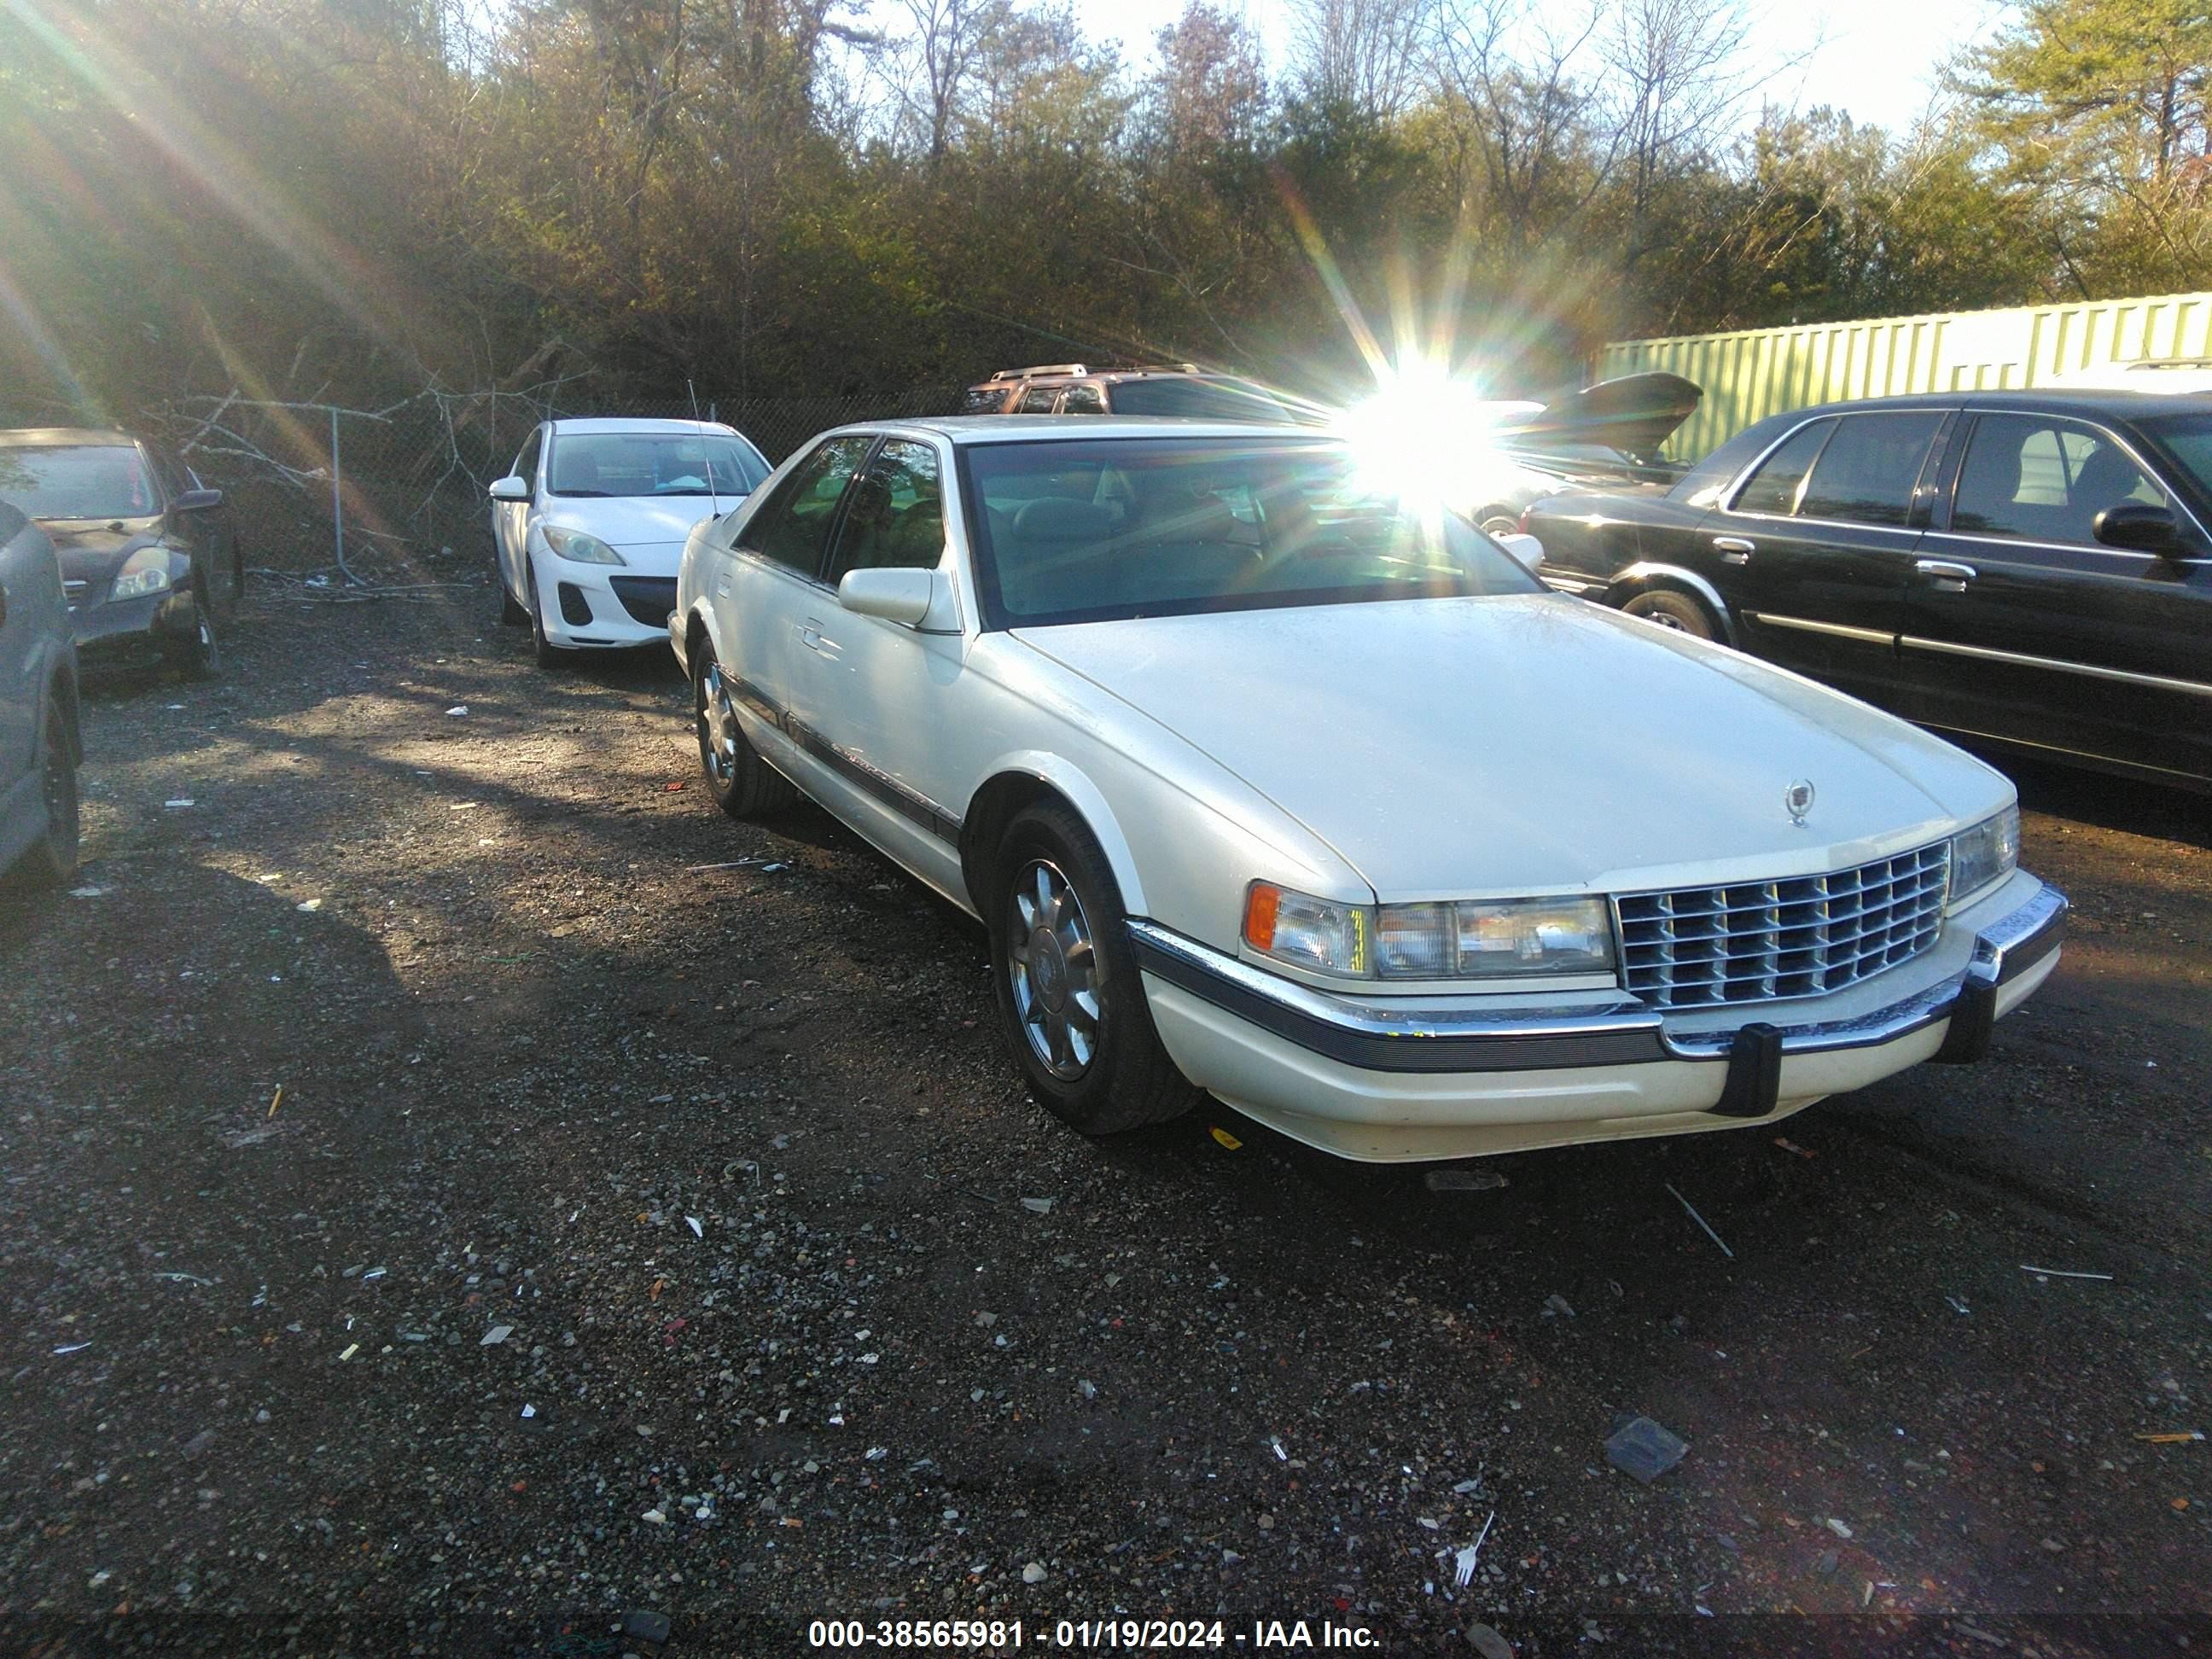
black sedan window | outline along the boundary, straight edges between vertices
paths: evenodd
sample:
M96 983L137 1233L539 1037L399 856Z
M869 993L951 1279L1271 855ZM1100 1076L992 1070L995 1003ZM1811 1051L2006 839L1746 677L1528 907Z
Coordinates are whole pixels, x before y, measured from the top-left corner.
M152 480L135 446L70 446L0 447L0 495L33 519L126 519L149 516L157 511L158 500Z
M2104 508L2129 502L2163 507L2166 497L2112 438L2091 429L2039 416L1987 414L1978 418L1960 471L1951 528L1957 532L2068 544L2092 544L2094 520Z
M1791 435L1768 456L1738 494L1732 508L1738 513L1789 515L1796 510L1797 497L1810 469L1833 428L1834 421L1814 421Z
M1802 516L1873 525L1903 526L1908 519L1913 493L1929 446L1942 417L1940 413L1885 412L1844 416L1817 460L1798 508Z

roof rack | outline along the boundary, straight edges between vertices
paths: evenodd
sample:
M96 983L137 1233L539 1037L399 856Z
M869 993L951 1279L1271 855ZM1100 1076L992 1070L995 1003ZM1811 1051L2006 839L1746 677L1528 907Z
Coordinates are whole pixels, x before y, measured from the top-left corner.
M995 371L990 377L994 381L1022 379L1026 377L1052 375L1083 375L1090 372L1083 363L1062 363L1030 366Z

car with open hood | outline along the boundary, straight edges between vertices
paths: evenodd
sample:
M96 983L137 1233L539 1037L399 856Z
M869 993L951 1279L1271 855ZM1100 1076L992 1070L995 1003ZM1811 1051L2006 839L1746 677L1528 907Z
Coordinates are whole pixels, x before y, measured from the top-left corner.
M554 667L578 652L654 643L662 639L675 599L677 565L692 527L742 501L770 470L758 449L736 429L711 421L603 417L556 419L534 428L508 475L489 486L496 571L506 623L530 626L538 665Z
M2066 902L2019 865L2016 797L2001 774L1912 726L1749 658L1550 591L1529 573L1535 549L1496 540L1432 500L1380 484L1356 447L1297 428L1104 417L997 416L872 423L833 430L799 451L744 505L690 537L669 635L689 678L705 780L725 811L767 813L803 792L988 929L991 974L1007 1041L1036 1097L1076 1128L1102 1133L1174 1115L1205 1090L1295 1139L1356 1159L1415 1160L1766 1122L1923 1060L1970 1061L2055 965Z
M76 639L87 657L157 658L190 676L206 676L220 665L222 634L244 591L246 570L235 524L221 491L204 487L189 467L167 449L117 429L36 428L0 431L0 501L9 501L40 525L58 553Z

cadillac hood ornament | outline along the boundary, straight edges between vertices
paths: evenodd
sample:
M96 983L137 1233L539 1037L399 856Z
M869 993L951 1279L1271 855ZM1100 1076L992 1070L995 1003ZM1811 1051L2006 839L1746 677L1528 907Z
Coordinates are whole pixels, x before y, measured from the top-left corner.
M1801 779L1791 782L1784 791L1784 806L1794 825L1803 828L1815 799L1814 786L1808 781Z

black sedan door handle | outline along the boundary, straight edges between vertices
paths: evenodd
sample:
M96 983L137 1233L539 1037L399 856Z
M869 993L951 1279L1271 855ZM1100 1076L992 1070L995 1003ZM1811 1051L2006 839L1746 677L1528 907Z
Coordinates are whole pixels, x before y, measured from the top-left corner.
M7 591L4 584L0 584L0 626L4 626L8 615Z
M1977 572L1974 567L1958 562L1936 559L1916 560L1915 568L1920 574L1933 579L1933 585L1937 591L1954 592L1965 592L1967 584L1975 579Z
M1755 544L1747 539L1730 536L1722 536L1714 538L1712 544L1721 555L1723 562L1734 565L1747 564L1755 550Z

